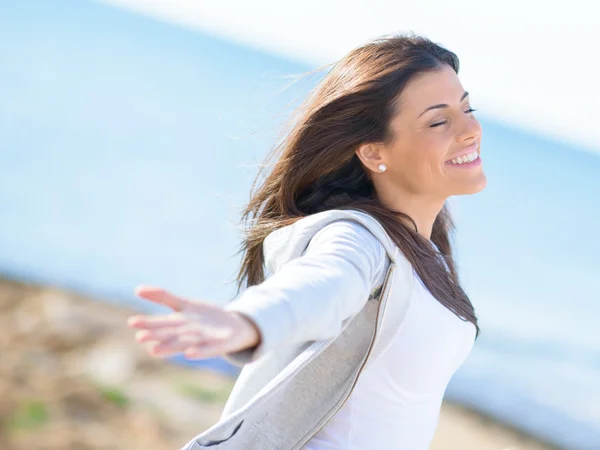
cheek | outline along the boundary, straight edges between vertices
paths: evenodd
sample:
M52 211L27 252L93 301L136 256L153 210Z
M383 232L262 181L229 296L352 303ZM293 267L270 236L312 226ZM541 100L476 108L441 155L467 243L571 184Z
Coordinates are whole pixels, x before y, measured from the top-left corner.
M413 192L431 192L436 191L439 184L443 182L443 163L446 152L441 146L440 142L433 139L426 143L422 142L417 145L411 145L410 151L402 152L394 162L394 164L398 169L400 181Z
M445 191L447 182L445 168L444 164L448 154L448 140L444 139L440 136L435 136L427 140L427 143L421 148L417 158L415 158L413 166L414 174L419 179L415 182L419 184L417 190L425 194L436 194L440 192Z
M449 142L441 134L429 137L422 145L415 161L415 167L418 167L418 171L424 178L428 178L430 182L434 182L444 174L444 164L448 150Z

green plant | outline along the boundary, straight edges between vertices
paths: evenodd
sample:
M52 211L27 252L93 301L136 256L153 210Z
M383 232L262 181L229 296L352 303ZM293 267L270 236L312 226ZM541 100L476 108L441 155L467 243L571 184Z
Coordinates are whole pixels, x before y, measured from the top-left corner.
M182 382L177 386L180 393L188 397L208 403L222 402L226 401L230 393L230 389L220 389L208 388L188 382Z
M122 390L117 387L113 386L99 386L103 398L120 408L125 408L129 405L130 401L126 394Z
M15 431L36 429L47 423L49 419L49 413L47 407L43 402L35 400L23 402L16 411L8 417L5 425L8 430Z

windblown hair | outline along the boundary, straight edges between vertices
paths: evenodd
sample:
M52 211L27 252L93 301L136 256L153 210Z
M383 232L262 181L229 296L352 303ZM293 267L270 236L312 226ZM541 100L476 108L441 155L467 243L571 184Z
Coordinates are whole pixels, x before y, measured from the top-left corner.
M352 209L364 211L377 219L409 261L432 295L443 305L464 321L470 321L479 329L473 306L458 280L450 239L454 226L445 204L434 222L431 238L443 255L443 260L419 233L413 219L402 212L389 209L379 201L369 174L355 152L363 143L389 143L393 138L389 125L399 96L409 81L420 74L441 69L445 63L459 73L459 59L455 54L426 38L411 33L404 35L385 35L353 50L335 64L292 117L292 128L278 143L266 160L275 162L263 165L251 189L251 200L242 212L245 235L238 253L244 253L237 280L238 295L243 285L250 286L264 282L263 240L272 232L311 214L334 209ZM264 167L272 167L260 186L256 187Z

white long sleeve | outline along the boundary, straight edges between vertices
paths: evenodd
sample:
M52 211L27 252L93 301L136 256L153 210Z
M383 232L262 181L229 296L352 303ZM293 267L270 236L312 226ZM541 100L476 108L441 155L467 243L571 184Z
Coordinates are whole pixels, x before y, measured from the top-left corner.
M254 361L274 348L300 342L325 339L335 336L341 331L344 320L359 312L366 302L371 292L382 284L386 267L386 253L382 244L362 225L350 220L340 220L327 225L316 233L303 255L288 262L261 284L249 287L235 300L225 305L225 310L240 312L255 322L261 332L261 341L258 346L238 352L227 354L225 358L238 365Z

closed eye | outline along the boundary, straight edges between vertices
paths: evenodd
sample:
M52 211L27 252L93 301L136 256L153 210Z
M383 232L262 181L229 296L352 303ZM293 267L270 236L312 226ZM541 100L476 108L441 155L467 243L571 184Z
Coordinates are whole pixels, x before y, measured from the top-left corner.
M429 127L436 127L447 123L447 121L443 121L445 122L441 122L433 124ZM475 109L471 108L464 112L467 114L471 113L477 110Z

